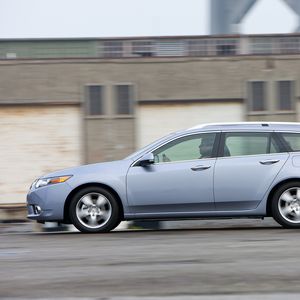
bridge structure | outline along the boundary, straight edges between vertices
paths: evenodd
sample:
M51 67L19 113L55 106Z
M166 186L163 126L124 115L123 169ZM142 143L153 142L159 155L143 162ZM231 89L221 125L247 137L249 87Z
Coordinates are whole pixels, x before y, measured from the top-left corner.
M210 34L214 35L233 34L238 33L238 24L242 23L243 19L249 11L258 0L211 0L210 5ZM284 2L298 15L298 26L295 31L300 32L300 0L281 0Z

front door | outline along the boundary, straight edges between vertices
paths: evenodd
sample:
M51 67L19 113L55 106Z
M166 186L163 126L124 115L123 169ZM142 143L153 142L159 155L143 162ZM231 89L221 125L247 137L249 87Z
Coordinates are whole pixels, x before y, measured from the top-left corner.
M152 151L155 158L155 163L145 167L139 166L132 166L129 170L127 177L127 191L128 201L131 212L138 214L156 214L177 215L181 213L188 215L203 211L214 210L213 185L213 177L214 167L216 160L215 156L217 140L217 133L204 133L189 135L175 139Z
M214 189L216 208L219 211L224 211L247 210L255 209L263 198L271 184L288 158L289 154L285 153L273 134L268 132L228 132L222 134L220 146L221 150L220 157L216 160L215 171Z

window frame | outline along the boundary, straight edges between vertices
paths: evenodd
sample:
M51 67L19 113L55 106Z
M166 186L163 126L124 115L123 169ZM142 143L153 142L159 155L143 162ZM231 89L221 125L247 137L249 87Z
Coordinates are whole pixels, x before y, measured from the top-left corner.
M113 102L112 107L113 112L112 113L113 116L118 118L132 118L135 114L136 90L136 87L134 83L130 82L122 82L118 83L119 82L112 84L112 98ZM117 112L118 108L117 94L117 87L120 86L129 86L129 106L130 114L120 114Z
M220 145L221 131L219 130L214 130L212 131L207 131L195 132L178 136L176 136L171 139L167 140L153 148L143 153L139 158L135 160L131 166L134 167L140 166L139 162L141 158L145 155L149 153L153 153L156 150L168 144L169 143L181 138L193 135L198 135L203 134L214 133L216 134L213 146L212 155L210 158L195 159L189 160L174 161L166 162L161 162L155 163L152 165L170 164L179 163L183 163L187 162L204 160L215 159L218 157L219 145Z
M270 83L268 80L258 79L254 79L252 80L248 80L247 83L246 93L247 97L247 114L250 115L254 115L265 114L269 112L269 100L268 102L269 96L269 87ZM253 92L252 85L255 83L259 83L263 83L264 91L264 110L253 110Z
M275 81L276 100L276 112L281 113L294 113L296 108L295 109L296 104L295 100L295 87L296 85L295 80L289 79L280 79ZM291 109L287 110L285 108L285 110L280 108L280 100L281 102L280 95L280 83L283 82L290 82L291 86L291 100L290 98L291 104Z
M135 40L131 42L131 52L133 56L146 57L152 57L155 55L154 46L154 41L150 39L146 39L144 40Z
M123 41L119 40L106 40L102 43L101 47L102 46L103 57L106 58L119 58L123 57L124 51L124 45Z
M90 118L99 118L107 116L106 96L106 86L100 83L88 83L90 84L85 84L84 89L84 99L85 117ZM101 87L102 107L102 114L91 114L90 96L90 92L89 88L94 86Z
M268 155L275 155L279 153L283 153L288 152L286 148L274 131L268 131L248 130L237 130L235 131L222 131L221 134L218 152L218 158L227 158L225 159L232 158L251 157L255 156ZM280 151L275 153L268 153L254 154L244 155L228 156L224 156L225 136L225 135L229 133L235 133L239 134L248 133L253 133L255 134L260 133L265 134L269 134L269 139L268 143L273 138L278 147L279 147Z

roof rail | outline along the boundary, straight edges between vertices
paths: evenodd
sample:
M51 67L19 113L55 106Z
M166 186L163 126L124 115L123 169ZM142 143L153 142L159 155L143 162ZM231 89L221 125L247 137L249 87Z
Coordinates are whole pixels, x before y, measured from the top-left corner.
M289 125L291 126L296 125L300 125L300 123L298 122L266 122L260 121L262 122L233 122L215 123L206 123L197 125L187 129L188 130L199 129L208 127L213 126L230 126L249 125L254 125L258 126L267 127L271 125Z

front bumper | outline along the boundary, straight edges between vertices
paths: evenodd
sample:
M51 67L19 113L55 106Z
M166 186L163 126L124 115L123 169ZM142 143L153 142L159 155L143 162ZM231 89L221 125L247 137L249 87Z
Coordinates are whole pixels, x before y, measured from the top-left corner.
M27 195L27 207L28 213L27 217L30 219L40 221L62 221L64 218L64 210L65 202L72 189L66 182L65 182L34 189L36 188L31 188Z

